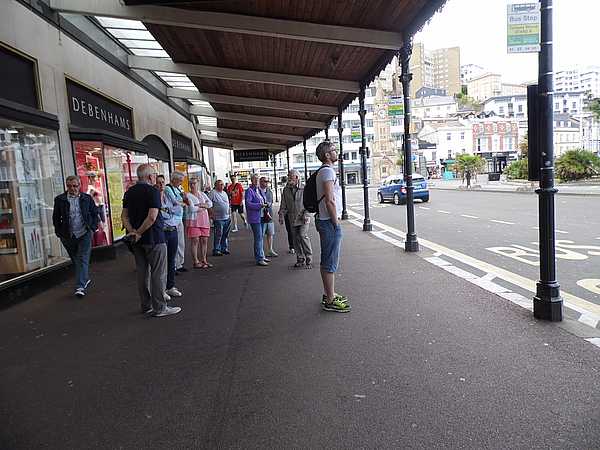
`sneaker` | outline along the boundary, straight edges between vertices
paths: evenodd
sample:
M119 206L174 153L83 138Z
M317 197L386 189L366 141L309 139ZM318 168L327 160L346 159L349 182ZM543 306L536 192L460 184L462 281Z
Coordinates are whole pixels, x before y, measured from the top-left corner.
M91 279L88 279L85 284L83 288L84 290L87 289L91 282Z
M272 251L268 253L267 256L272 257L277 257L279 256L276 252Z
M164 300L167 302L171 301L172 299L170 295L169 295L165 292L163 295Z
M310 259L306 259L305 263L306 265L307 266L313 267L312 266L312 260Z
M230 255L230 252L227 250L225 250L221 252L223 253L221 254L226 255Z
M223 253L218 251L217 252L213 252L213 254L212 255L216 257L221 256L223 256Z
M232 233L238 232L238 228L237 227L232 229L231 230Z
M160 312L154 312L151 314L155 317L162 317L170 315L173 315L178 313L181 312L181 307L173 307L165 306L165 308Z
M343 303L348 303L348 297L343 295L337 294L338 293L334 294L334 301L337 300L338 300ZM322 305L324 305L327 303L327 299L326 295L323 295L322 298Z
M85 289L83 288L77 288L74 293L75 296L80 298L85 296Z
M180 297L183 295L176 287L172 287L166 291L167 292L165 293L171 297Z
M263 259L263 260L268 263L272 262L269 260L271 259L266 258Z
M268 266L269 264L267 260L261 260L256 263L259 266Z
M329 303L325 302L322 306L323 311L336 312L343 313L350 312L351 308L349 304L343 302L336 298L332 303Z
M290 248L288 252L290 254L295 254L295 250L294 248Z

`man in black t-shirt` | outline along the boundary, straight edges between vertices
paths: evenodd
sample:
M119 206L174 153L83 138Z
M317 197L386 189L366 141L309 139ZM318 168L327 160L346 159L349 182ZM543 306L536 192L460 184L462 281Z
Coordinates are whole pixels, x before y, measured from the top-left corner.
M161 205L160 192L154 186L157 174L155 169L149 164L141 164L137 170L138 182L127 190L124 196L123 203L122 222L128 233L127 238L133 242L132 247L135 259L137 271L137 281L141 304L141 309L144 314L151 314L156 317L160 317L180 313L181 307L168 307L164 297L166 286L167 264L167 251L162 218L159 212Z

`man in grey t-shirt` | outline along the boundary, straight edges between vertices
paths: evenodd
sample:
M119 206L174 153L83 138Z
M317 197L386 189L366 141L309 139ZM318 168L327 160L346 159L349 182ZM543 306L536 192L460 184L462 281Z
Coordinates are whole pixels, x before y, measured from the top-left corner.
M224 182L221 180L217 180L212 191L207 195L213 203L211 214L214 226L214 235L213 256L229 255L228 240L228 236L231 228L230 207L228 194L224 189Z
M316 152L318 158L323 164L316 175L316 191L319 202L319 210L317 214L315 223L320 236L321 252L321 260L320 264L324 293L322 300L323 310L334 312L350 312L350 307L347 297L334 292L335 280L335 274L338 269L342 237L342 230L338 220L341 215L342 209L341 190L334 167L338 159L337 147L327 140L318 145Z

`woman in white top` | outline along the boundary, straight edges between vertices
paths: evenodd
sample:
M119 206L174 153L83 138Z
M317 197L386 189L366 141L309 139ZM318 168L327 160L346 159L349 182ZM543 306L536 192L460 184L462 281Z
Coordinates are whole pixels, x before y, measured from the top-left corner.
M214 266L207 261L207 253L208 241L210 234L210 221L208 211L212 206L212 201L207 197L205 193L199 190L199 180L194 178L189 181L190 191L187 195L189 201L189 205L186 209L186 216L185 220L186 230L186 234L191 242L191 252L193 260L193 267L197 268L206 269Z

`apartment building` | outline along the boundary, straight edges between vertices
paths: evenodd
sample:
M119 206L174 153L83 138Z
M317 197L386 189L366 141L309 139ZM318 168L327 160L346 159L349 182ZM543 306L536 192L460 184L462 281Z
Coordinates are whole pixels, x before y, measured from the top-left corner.
M578 92L580 91L588 93L594 98L600 98L600 66L590 66L588 67L576 67L569 69L556 72L554 80L555 88L555 92Z
M413 47L413 51L410 66L410 70L413 75L413 79L411 83L411 98L415 98L418 90L424 87L444 90L446 95L454 95L461 92L460 65L460 48L456 47L431 50L427 50L422 43L416 43Z

